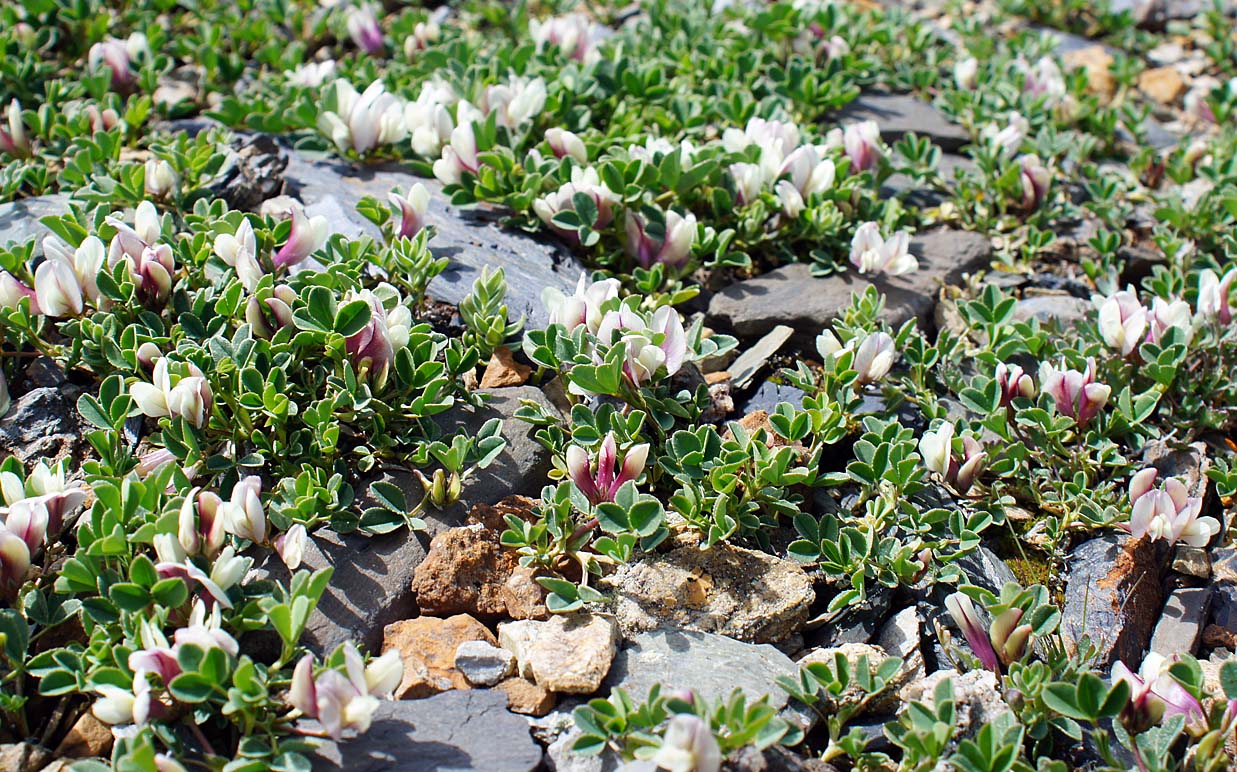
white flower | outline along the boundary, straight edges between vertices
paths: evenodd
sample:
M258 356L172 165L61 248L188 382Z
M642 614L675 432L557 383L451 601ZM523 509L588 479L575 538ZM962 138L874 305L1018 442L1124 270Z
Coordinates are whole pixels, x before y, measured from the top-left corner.
M341 151L351 148L358 154L365 154L377 146L399 142L407 135L403 105L399 99L385 91L385 85L377 79L360 95L346 80L338 79L328 89L326 103L329 107L319 115L318 126L320 131L331 139Z
M1153 300L1147 319L1148 332L1147 340L1153 343L1158 343L1170 328L1178 328L1185 331L1187 339L1191 336L1191 311L1188 304L1183 300L1179 299L1167 300L1156 296Z
M862 386L879 380L891 369L896 353L893 338L886 333L880 332L856 335L843 346L832 331L825 330L816 339L817 352L826 360L833 360L843 351L854 351L851 368L858 373L857 385Z
M861 274L872 273L887 273L895 276L914 271L918 268L918 260L909 253L909 235L904 231L899 231L887 239L883 238L876 223L868 222L859 226L852 240L850 261Z
M178 181L177 175L169 162L165 160L152 158L146 161L144 169L144 182L146 194L158 198L164 198L172 192Z
M497 125L509 128L520 128L539 115L544 108L547 96L545 81L539 77L531 80L520 77L513 77L505 84L496 84L487 88L481 106L486 114L495 113Z
M1011 111L1008 116L1006 125L1002 127L995 124L989 124L980 132L981 139L997 147L1005 157L1011 157L1019 151L1030 130L1029 122L1020 114Z
M936 431L929 431L925 432L919 443L919 450L923 460L924 467L944 477L948 475L952 456L952 444L955 428L953 424L947 421L937 427Z
M35 274L35 291L39 308L42 314L53 317L79 316L84 311L84 303L80 285L72 265L60 259L48 259L40 264Z
M958 60L955 64L953 72L955 83L958 88L964 90L974 90L977 85L978 70L979 62L975 57L970 57Z
M674 772L718 772L721 768L722 756L720 747L707 722L694 714L677 714L671 718L661 745L650 759L658 768Z
M337 66L333 59L329 59L319 62L309 62L301 64L294 70L285 70L284 74L292 84L299 86L314 88L320 87L326 81L335 77Z
M260 280L265 275L257 258L257 240L250 221L245 218L234 234L221 234L215 238L214 252L227 264L235 268L238 279L249 292L255 291Z

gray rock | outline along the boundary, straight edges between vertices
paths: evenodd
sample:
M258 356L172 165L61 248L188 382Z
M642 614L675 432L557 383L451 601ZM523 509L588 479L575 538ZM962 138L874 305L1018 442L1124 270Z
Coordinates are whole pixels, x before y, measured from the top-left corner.
M886 304L882 317L895 328L914 317L925 323L931 320L939 285L957 281L964 274L987 266L991 253L991 246L987 238L977 233L940 229L918 235L912 239L910 251L919 258L920 268L916 271L900 277L864 276L852 271L823 277L812 277L810 266L804 263L786 265L749 280L737 283L711 297L708 314L714 327L727 327L744 338L758 337L782 323L796 329L795 342L810 351L819 332L850 304L852 294L861 293L873 285L886 296Z
M951 152L958 150L971 141L970 135L963 127L951 122L934 106L910 95L863 94L843 108L837 117L838 122L845 124L865 120L873 120L878 123L882 137L887 143L894 143L911 132L930 139L944 150Z
M933 187L929 187L905 174L896 173L887 178L881 185L881 195L887 197L902 195L908 204L922 208L938 206L950 198L958 171L966 172L973 171L977 168L972 160L966 157L949 153L942 153L936 170L945 188L944 190Z
M826 623L816 635L810 638L811 643L825 647L832 647L850 643L866 643L874 637L890 609L892 592L882 587L876 587L869 590L866 599L859 604L845 607L832 619Z
M1028 321L1036 318L1042 325L1055 324L1064 329L1085 318L1093 307L1088 301L1065 294L1043 294L1020 299L1016 302L1013 314L1014 321Z
M1162 604L1161 582L1164 563L1154 545L1144 540L1132 540L1122 535L1092 539L1078 546L1065 562L1070 569L1066 587L1061 632L1067 643L1076 645L1085 634L1099 649L1099 666L1106 666L1119 659L1133 669L1140 664Z
M1177 589L1170 594L1159 621L1156 626L1150 644L1150 650L1166 657L1186 653L1195 653L1207 618L1212 595L1212 587Z
M579 261L553 242L499 226L504 213L488 207L465 211L448 205L437 180L419 178L395 166L357 167L339 160L291 151L285 175L288 192L305 202L307 214L327 216L333 230L354 238L364 234L378 239L380 230L354 210L357 202L367 194L385 203L388 192L396 188L405 193L412 184L420 181L432 194L428 220L438 230L430 245L435 255L451 260L447 270L431 282L429 294L439 300L456 305L465 297L483 266L505 269L508 287L507 304L513 319L525 314L529 329L544 328L549 319L540 299L543 288L555 287L571 292L584 268Z
M770 358L779 351L794 332L792 328L780 324L737 357L728 368L733 386L739 389L745 389L755 376L767 363Z
M1211 622L1232 634L1237 636L1237 586L1227 583L1215 583L1211 607Z
M502 432L508 445L488 468L474 471L465 482L461 495L461 506L465 512L477 503L492 504L510 495L539 495L551 466L551 453L534 438L535 427L514 417L524 401L536 402L553 415L555 410L543 392L535 386L499 387L485 392L490 398L483 407L475 410L468 406L458 406L434 419L448 436L462 429L475 433L488 420L499 418L503 421ZM419 500L419 495L409 500Z
M456 651L454 665L470 683L476 686L492 686L515 673L515 659L514 653L483 641L465 641L459 645Z
M213 181L206 186L211 194L226 201L231 208L244 211L257 211L263 202L279 194L284 185L284 171L288 164L288 157L273 137L266 135L252 135L237 139L227 147L227 155L222 168Z
M1206 499L1211 486L1206 475L1211 465L1206 443L1200 441L1187 446L1175 446L1163 440L1151 440L1144 444L1143 462L1156 468L1162 477L1178 477L1182 479L1190 495Z
M755 746L748 745L731 753L723 762L722 772L828 772L834 768L817 758L804 757L792 750L777 744L759 751Z
M20 742L0 745L0 769L13 772L34 772L43 768L52 754L49 750L30 742Z
M1175 546L1171 568L1178 573L1208 580L1211 576L1211 563L1209 555L1206 549L1193 547L1182 544Z
M0 421L0 456L13 455L26 465L36 460L55 461L67 457L74 459L75 465L80 462L82 453L89 447L85 439L86 425L78 412L71 388L42 387L33 389L14 399L9 410Z
M972 584L979 586L999 595L1001 589L1007 582L1016 582L1017 578L1005 562L989 549L982 545L973 552L957 560L954 564L966 572Z
M23 244L33 239L36 241L35 255L42 255L41 240L51 232L40 222L40 218L51 215L61 215L68 211L69 197L62 194L54 194L0 203L0 248L16 244Z
M303 643L317 654L327 654L344 641L353 640L376 652L381 647L383 627L391 623L416 616L417 610L411 585L415 569L425 557L426 551L418 535L405 529L378 536L355 534L341 535L327 529L316 531L306 544L301 569L311 571L332 565L334 573L319 603L307 622ZM289 580L289 572L277 556L266 556L256 570L258 579L270 579L284 583Z
M314 772L531 772L540 766L543 753L531 737L526 720L506 711L506 699L500 692L485 690L454 690L425 699L382 702L369 730L355 739L339 743L325 742L312 756Z
M922 651L922 621L916 607L909 607L892 616L883 627L877 639L877 643L887 654L903 659L903 672L907 673L907 679L916 680L926 675L925 663Z
M726 635L739 640L772 644L787 638L803 625L815 596L812 582L801 566L766 553L720 543L703 552L696 543L680 543L672 550L621 566L608 581L614 590L616 616L625 636L666 626Z
M787 656L771 645L746 643L716 634L670 629L663 629L634 636L629 645L617 655L605 685L610 688L622 687L636 700L643 700L652 686L660 682L664 690L692 689L698 698L711 701L727 698L736 688L744 690L751 701L768 694L770 704L781 711L782 717L809 728L816 720L815 714L801 704L789 705L789 696L775 681L780 676L796 677L797 667Z
M802 406L802 400L808 395L803 391L795 387L766 380L743 404L738 412L745 415L758 410L763 410L772 414L780 402L786 402L797 408Z

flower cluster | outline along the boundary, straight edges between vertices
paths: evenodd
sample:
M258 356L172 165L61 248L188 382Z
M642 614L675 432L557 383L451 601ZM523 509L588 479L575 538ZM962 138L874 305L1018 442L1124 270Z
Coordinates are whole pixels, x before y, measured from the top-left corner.
M1150 541L1163 540L1170 544L1181 542L1196 547L1205 547L1220 530L1220 524L1214 517L1201 516L1202 498L1188 495L1186 485L1176 478L1167 478L1158 490L1153 487L1158 475L1156 468L1146 468L1134 475L1129 484L1129 499L1132 509L1129 523L1124 526L1136 539L1145 537Z
M84 502L87 494L82 487L68 484L64 462L51 467L41 462L32 469L25 481L12 472L0 472L0 499L4 506L0 508L0 596L6 596L22 584L34 556L45 543L59 536L64 526L66 518Z
M983 468L987 457L980 443L971 436L961 437L962 455L960 459L954 455L953 443L955 431L954 424L947 421L941 423L935 431L925 432L919 446L925 467L929 470L937 473L961 493L965 494Z
M305 717L318 720L328 735L337 740L342 738L344 730L367 731L381 699L390 699L403 680L404 667L399 652L391 651L366 665L354 645L350 642L343 645L343 671L329 667L314 674L314 656L306 654L296 665L287 698L288 704L299 711Z
M625 451L620 462L617 447L617 443L613 433L607 433L600 447L595 463L591 462L587 451L577 445L569 446L566 453L566 462L568 474L579 490L594 504L613 500L619 488L627 482L638 479L644 469L650 446L646 443L632 446Z
M860 387L876 382L885 376L891 368L897 354L892 336L882 332L856 335L852 337L843 346L832 331L825 330L816 338L816 346L818 353L827 361L834 361L844 352L851 353L853 357L849 367L858 374L856 385Z

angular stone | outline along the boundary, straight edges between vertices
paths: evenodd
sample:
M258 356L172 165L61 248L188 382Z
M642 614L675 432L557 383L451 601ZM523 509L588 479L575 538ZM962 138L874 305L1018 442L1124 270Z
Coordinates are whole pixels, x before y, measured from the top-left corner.
M412 584L418 606L423 613L436 614L468 613L483 616L498 616L504 614L506 607L501 593L507 579L518 564L518 558L513 551L503 549L496 533L478 524L449 529L435 536L425 559L416 569Z
M619 635L617 624L613 616L583 612L569 615L556 615L545 621L524 620L501 624L498 629L500 643L517 657L520 674L533 679L537 684L555 692L589 694L597 691L610 669L615 656Z
M812 581L801 566L766 553L720 543L704 551L691 539L678 542L673 550L621 566L608 581L614 589L616 616L625 636L666 626L726 635L739 640L760 643L778 642L796 632L808 618L809 608L815 597Z
M8 772L35 772L44 766L51 754L47 749L30 742L20 742L0 745L0 768Z
M1138 77L1138 89L1153 100L1162 105L1173 105L1186 90L1186 85L1181 75L1175 67L1166 66L1147 69L1140 73Z
M483 205L467 211L449 205L437 180L419 178L393 165L359 167L333 158L291 151L285 174L287 192L305 202L307 214L328 216L333 230L354 238L363 234L379 239L379 229L354 210L361 197L372 196L385 204L389 192L394 188L406 193L412 184L420 182L432 193L428 220L437 231L429 246L436 256L449 258L450 263L446 271L431 282L428 293L434 298L456 305L465 297L483 267L504 268L508 287L506 301L512 321L524 315L529 329L544 328L549 318L540 298L543 288L555 287L571 293L584 268L579 261L554 242L499 226L504 212Z
M1178 573L1208 580L1211 576L1211 562L1208 553L1205 549L1179 544L1174 550L1171 568Z
M733 385L740 389L745 388L768 361L786 342L794 332L792 328L780 324L738 356L730 366L729 371Z
M917 701L931 708L935 707L935 689L941 681L948 680L952 683L955 714L955 732L950 746L974 736L984 725L992 723L1002 714L1010 712L1010 708L1003 700L996 677L991 671L985 670L970 671L963 674L951 669L940 670L921 680L910 684L901 690L900 697L905 702Z
M692 689L698 698L711 701L727 698L738 687L753 701L768 694L770 705L781 712L782 717L806 728L815 723L816 715L802 705L789 705L789 696L775 681L780 676L797 677L798 667L786 655L771 645L745 643L722 635L684 630L663 629L636 635L619 654L606 681L606 688L622 687L636 700L644 700L653 684L661 684L663 692L680 689Z
M1180 477L1185 484L1190 496L1207 498L1211 485L1206 475L1212 463L1205 442L1198 442L1185 446L1175 446L1162 440L1151 440L1144 445L1143 463L1156 467L1162 477Z
M541 765L542 751L530 735L526 720L508 712L504 694L489 690L449 691L424 700L382 702L368 731L353 739L338 743L324 741L312 756L313 772L498 772L531 772Z
M881 586L868 591L867 598L855 605L845 607L830 622L823 626L809 639L814 645L826 647L842 645L848 643L867 643L874 637L890 609L891 601L891 592Z
M532 368L516 361L510 349L505 346L499 346L494 352L484 371L480 383L480 389L488 389L521 385L527 381L531 373Z
M882 647L863 643L849 643L834 647L812 649L795 661L799 668L818 663L827 665L831 670L835 669L836 658L839 654L846 660L852 673L857 669L861 658L866 658L869 669L874 672L892 655ZM911 671L905 663L881 694L877 695L858 715L869 712L880 713L897 708L898 691L913 680ZM864 692L853 681L840 695L823 694L821 708L827 712L835 712L844 705L857 702ZM923 677L921 660L919 676Z
M1089 91L1108 99L1114 94L1116 86L1115 79L1110 69L1115 60L1112 54L1103 45L1095 45L1069 52L1063 59L1066 67L1070 69L1083 68L1086 72Z
M56 757L81 758L110 756L114 740L110 727L104 724L88 711L79 718L55 750Z
M995 594L999 595L1002 588L1006 583L1017 581L1017 577L1005 562L988 548L981 545L976 550L957 560L953 564L965 571L971 583L984 588Z
M538 717L547 715L554 707L557 701L555 693L526 679L519 677L512 677L501 682L494 688L504 693L508 701L508 709L516 713Z
M1099 666L1104 667L1119 659L1133 669L1140 664L1161 607L1162 599L1161 581L1164 564L1152 543L1123 536L1106 536L1087 541L1075 548L1066 561L1070 571L1066 587L1061 631L1068 644L1076 644L1085 634L1100 649Z
M914 236L909 250L919 258L920 269L899 277L865 276L853 271L815 278L808 263L793 263L723 289L710 299L708 314L712 326L728 329L745 338L761 336L782 323L796 330L794 341L808 350L813 350L815 339L822 329L850 304L852 294L861 293L873 285L886 296L886 305L881 317L895 328L914 317L926 323L931 320L940 284L955 283L964 273L973 272L988 265L992 247L985 236L971 232L938 229Z
M774 411L779 403L786 402L796 407L801 407L803 398L807 396L806 392L793 386L776 383L772 381L765 381L760 386L744 403L741 409L741 413L748 414L761 411L767 414Z
M457 648L455 654L454 666L457 671L463 674L469 683L475 686L493 686L515 673L515 657L510 651L482 640L474 640L461 643Z
M526 619L545 619L549 617L549 612L545 604L548 591L536 582L537 570L519 565L506 581L500 593L507 615L517 620Z
M922 651L922 620L916 607L909 607L892 616L883 627L877 639L877 643L887 654L903 659L903 670L908 680L915 680L926 675L925 663Z
M393 623L385 628L382 652L398 651L404 664L404 677L395 694L396 699L417 699L453 689L469 689L471 684L456 666L457 651L463 643L477 641L493 647L498 643L495 637L487 628L471 616L461 614L445 619L425 616Z
M85 440L86 427L77 410L76 397L66 388L43 387L33 389L14 399L10 408L0 420L0 456L13 455L25 465L40 459L49 463L70 457L77 465L89 446Z
M288 156L273 137L261 134L235 138L226 148L226 156L223 165L212 181L205 186L214 196L226 200L231 208L246 211L258 211L262 204L278 194L284 183L283 173L288 164Z
M404 529L378 536L355 534L341 535L327 529L320 529L307 541L300 569L312 571L331 566L334 572L326 590L308 621L302 643L319 655L327 654L344 641L352 640L375 651L382 643L383 628L390 623L414 616L417 612L411 585L414 570L425 557L425 550L416 534ZM255 570L257 577L287 583L291 574L278 557L271 554Z
M759 751L755 746L748 745L731 753L724 761L722 769L726 772L834 772L834 768L819 759L801 756L794 751L779 745L774 745Z
M41 240L52 232L40 222L41 218L50 215L63 215L69 210L69 196L61 194L56 194L22 199L0 203L0 248L23 244L31 240L35 241L35 256L42 254Z
M841 109L836 121L843 124L866 120L875 120L879 126L882 138L888 143L893 143L912 132L921 137L927 137L944 150L950 152L957 151L972 140L970 135L963 127L951 122L934 106L911 95L863 94Z
M1168 658L1178 654L1195 653L1207 619L1212 595L1212 587L1177 589L1169 595L1159 621L1155 627L1149 650Z
M1014 321L1028 321L1036 318L1042 325L1055 324L1063 329L1071 327L1074 323L1085 319L1093 307L1088 301L1065 294L1054 293L1024 297L1016 302L1013 314Z

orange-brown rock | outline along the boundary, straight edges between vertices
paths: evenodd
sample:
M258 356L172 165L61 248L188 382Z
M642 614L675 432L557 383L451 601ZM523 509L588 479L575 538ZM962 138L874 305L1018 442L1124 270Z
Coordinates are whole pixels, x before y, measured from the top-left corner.
M1115 58L1101 45L1095 45L1068 52L1063 57L1066 66L1071 69L1082 68L1087 72L1088 90L1106 98L1112 97L1116 88L1116 82L1111 70Z
M493 353L480 381L480 389L487 389L510 386L518 386L523 384L528 380L532 368L516 361L512 352L505 346L499 346Z
M508 700L508 709L513 712L538 717L546 715L554 708L557 699L554 693L526 679L519 677L513 677L499 683L495 688L503 692Z
M55 756L73 758L101 757L110 756L114 740L111 730L91 713L86 711L75 723L55 751Z
M1162 105L1173 105L1187 88L1182 77L1175 67L1167 66L1145 70L1139 75L1138 82L1139 89L1150 98Z
M536 582L536 570L528 567L520 566L515 569L507 580L502 590L502 598L506 607L507 615L515 619L547 619L549 614L545 603L548 591Z
M513 551L503 549L499 541L499 534L480 524L470 525L449 529L435 536L425 559L415 570L412 586L419 607L423 613L440 615L462 613L484 616L500 616L506 612L503 590L507 579L518 564L518 558Z
M471 686L454 665L456 650L462 642L478 640L497 645L496 637L482 624L468 614L459 614L445 619L425 616L393 623L384 628L383 653L394 650L399 652L405 668L403 679L394 696L400 699L418 699L452 689L467 689Z

